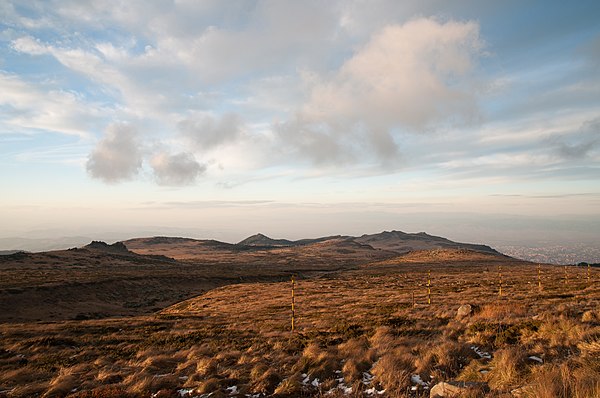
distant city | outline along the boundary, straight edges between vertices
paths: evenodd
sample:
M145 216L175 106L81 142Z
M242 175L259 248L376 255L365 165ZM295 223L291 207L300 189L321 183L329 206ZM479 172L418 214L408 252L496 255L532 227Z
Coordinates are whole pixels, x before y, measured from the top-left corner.
M546 245L537 247L513 245L494 246L495 249L509 256L534 262L556 264L577 264L581 262L594 263L600 263L600 247L581 244L572 244L567 246L561 245Z

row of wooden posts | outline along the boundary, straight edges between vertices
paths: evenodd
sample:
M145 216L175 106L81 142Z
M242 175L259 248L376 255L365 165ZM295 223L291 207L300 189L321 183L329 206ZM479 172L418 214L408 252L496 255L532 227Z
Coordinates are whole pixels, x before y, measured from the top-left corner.
M295 331L295 289L296 285L295 280L295 276L291 276L291 331ZM501 265L498 265L498 296L502 297L503 292L502 291L503 284L502 273L502 269ZM431 305L431 270L428 270L427 275L427 304ZM542 291L542 278L541 267L538 263L537 268L537 278L538 290ZM591 284L591 268L589 264L587 266L587 273L586 278L589 286ZM564 266L564 284L568 285L568 273L567 266ZM411 292L412 300L412 307L416 306L414 291Z

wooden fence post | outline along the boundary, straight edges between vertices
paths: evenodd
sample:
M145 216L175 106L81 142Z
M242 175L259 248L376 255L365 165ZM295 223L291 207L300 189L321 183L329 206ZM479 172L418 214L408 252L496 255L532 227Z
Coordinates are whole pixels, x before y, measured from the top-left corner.
M587 277L588 287L591 287L591 267L589 263L587 265Z
M291 293L291 332L293 333L295 329L295 279L294 275L292 275L291 280L291 286L292 284Z
M499 297L503 296L502 295L502 272L501 267L502 266L498 265L498 269L499 287Z
M432 304L431 303L431 270L428 270L428 276L427 287L428 305Z

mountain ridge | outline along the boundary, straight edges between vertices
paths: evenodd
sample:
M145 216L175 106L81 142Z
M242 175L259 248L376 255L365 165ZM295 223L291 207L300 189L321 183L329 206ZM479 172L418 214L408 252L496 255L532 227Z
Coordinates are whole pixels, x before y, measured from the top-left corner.
M267 250L281 248L289 248L312 245L318 243L333 240L349 241L371 247L376 250L383 250L403 254L415 251L442 249L463 249L498 255L504 255L489 246L481 244L456 242L446 238L429 234L425 232L411 233L394 230L371 234L364 234L360 236L334 235L315 238L307 238L296 240L277 238L272 238L260 232L250 236L234 244L212 240L162 236L145 238L136 238L123 241L124 245L131 250L130 246L138 249L145 248L155 249L178 245L185 245L188 250L200 250L204 251L214 249L237 251L244 250Z
M274 239L260 233L251 236L237 243L238 246L280 247L308 245L333 239L342 239L370 246L375 249L379 249L392 251L402 254L414 251L441 249L464 249L494 254L502 254L489 246L481 244L456 242L444 237L432 235L425 232L411 233L407 233L402 231L392 230L373 234L364 234L358 237L337 235L310 239L301 239L296 241L285 239Z
M502 254L489 246L482 244L456 242L443 237L428 234L425 232L411 233L407 233L400 231L393 230L391 231L385 231L375 234L365 234L353 239L357 242L371 245L377 249L381 249L393 251L402 254L414 251L441 249L465 249L480 252L495 254L499 255Z

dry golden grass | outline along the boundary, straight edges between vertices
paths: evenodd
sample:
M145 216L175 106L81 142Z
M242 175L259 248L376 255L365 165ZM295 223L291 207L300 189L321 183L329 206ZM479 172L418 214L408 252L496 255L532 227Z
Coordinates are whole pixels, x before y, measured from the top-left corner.
M380 397L428 397L426 388L413 380L416 375L430 386L439 381L460 380L486 383L490 392L478 385L465 392L465 396L505 396L517 388L526 397L598 397L600 329L597 314L600 295L600 272L593 270L594 284L589 288L586 280L573 277L565 287L560 267L543 266L543 292L538 292L536 265L502 259L505 272L502 297L498 297L496 259L488 263L471 262L463 252L458 259L419 263L415 257L367 265L356 270L324 273L310 278L298 278L296 294L297 330L290 333L290 283L269 281L224 286L147 316L44 323L0 324L0 396L13 397L48 396L101 397L174 397L185 387L192 397L212 393L211 397L256 394L287 396L371 396L366 391L386 391ZM427 269L432 269L432 305L426 305ZM467 302L475 312L457 321L456 309ZM489 359L477 353L490 353ZM411 305L414 292L416 305ZM542 363L529 357L539 357Z

